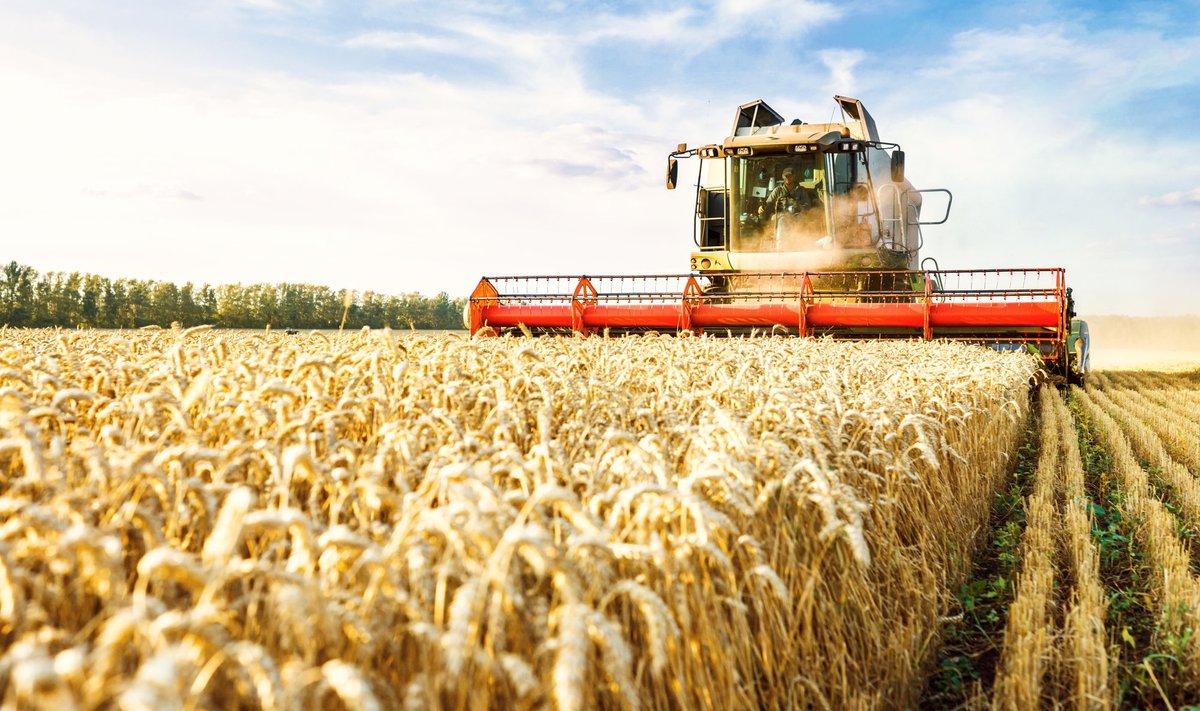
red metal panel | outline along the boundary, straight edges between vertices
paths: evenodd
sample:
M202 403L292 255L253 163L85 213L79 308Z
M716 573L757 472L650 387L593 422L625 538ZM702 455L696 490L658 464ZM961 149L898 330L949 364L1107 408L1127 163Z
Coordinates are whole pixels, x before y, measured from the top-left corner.
M583 335L592 334L584 320L584 314L588 307L593 306L597 303L597 291L589 279L585 276L580 278L572 296L572 308L571 313L572 317L571 326L574 331Z
M920 303L813 303L808 310L808 320L811 325L819 328L836 327L923 328L924 320L924 304Z
M933 280L927 276L923 280L924 284L923 335L924 340L931 340L932 336L932 326L930 318L932 299L931 301Z
M692 323L701 328L740 327L769 327L773 325L797 326L800 321L800 310L798 302L788 303L741 304L698 304L692 311L691 317Z
M599 305L588 307L583 314L583 322L585 326L600 329L607 328L639 328L680 329L684 321L682 303L667 303L665 304L631 304Z
M938 272L941 277L956 278L956 283L936 292L931 272L818 273L827 289L816 290L810 273L757 275L784 280L799 290L773 296L766 290L750 297L704 292L694 275L688 275L679 290L650 287L643 293L630 281L674 278L669 275L637 277L580 277L573 289L546 285L567 277L504 277L496 279L506 287L500 290L492 280L482 279L472 294L468 310L469 327L474 334L486 324L496 328L515 327L571 329L583 335L607 328L679 331L747 327L766 329L779 324L807 335L815 329L851 329L860 336L910 333L915 337L979 338L981 334L1023 342L1046 341L1061 350L1067 329L1064 276L1062 269L1028 270L966 270ZM881 286L891 279L892 289L846 293L844 284L860 283L864 274ZM1044 283L1048 272L1055 278L1052 287ZM873 302L855 302L854 298L877 299ZM922 284L910 290L903 284Z
M514 327L521 324L531 327L549 328L553 327L572 328L572 307L569 303L560 305L505 305L485 307L481 309L481 317L483 322L492 327Z
M1019 302L997 303L935 303L930 306L929 325L933 328L960 327L1058 327L1060 317L1057 303ZM925 303L813 303L807 307L807 325L819 328L855 327L908 328L923 330L925 323ZM797 325L800 318L799 302L785 303L727 304L698 303L691 310L691 324L702 328ZM582 308L582 325L589 328L679 328L687 322L680 303L657 304L619 304L586 306ZM530 327L573 327L573 305L499 305L479 308L481 320L495 327L510 327L521 323Z
M467 312L467 326L472 334L478 332L484 325L485 321L482 313L487 307L498 305L498 293L494 286L486 278L482 278L471 295Z
M934 303L931 309L930 321L932 328L959 326L1010 327L1058 327L1060 322L1060 304L1053 302L1002 302L1000 303Z

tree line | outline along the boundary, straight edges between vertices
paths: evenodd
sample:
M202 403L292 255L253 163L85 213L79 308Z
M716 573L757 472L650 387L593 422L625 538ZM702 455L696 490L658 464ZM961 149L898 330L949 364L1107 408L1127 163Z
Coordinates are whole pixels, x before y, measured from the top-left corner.
M429 298L416 293L389 295L368 291L360 293L332 289L326 286L290 283L270 284L179 285L166 281L108 278L92 274L53 272L40 274L34 268L12 261L0 270L0 325L19 327L58 327L134 328L151 325L168 326L174 321L185 327L203 324L234 328L282 328L309 329L381 327L431 329L461 329L464 299L452 299L444 292Z

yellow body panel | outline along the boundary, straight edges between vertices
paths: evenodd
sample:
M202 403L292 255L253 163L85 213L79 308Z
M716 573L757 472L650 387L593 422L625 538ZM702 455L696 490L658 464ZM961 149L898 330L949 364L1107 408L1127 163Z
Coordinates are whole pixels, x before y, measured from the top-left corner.
M897 268L883 263L878 248L865 249L839 249L786 252L754 252L718 250L692 252L690 258L690 271L703 273L770 272L810 272Z

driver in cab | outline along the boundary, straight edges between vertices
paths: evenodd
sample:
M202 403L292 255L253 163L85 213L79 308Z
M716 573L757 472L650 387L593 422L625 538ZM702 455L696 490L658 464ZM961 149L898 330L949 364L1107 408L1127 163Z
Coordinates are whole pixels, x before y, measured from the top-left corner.
M759 214L768 217L780 212L791 213L801 213L820 205L820 200L816 189L802 186L796 179L794 168L788 167L782 171L782 182L773 189L759 209Z

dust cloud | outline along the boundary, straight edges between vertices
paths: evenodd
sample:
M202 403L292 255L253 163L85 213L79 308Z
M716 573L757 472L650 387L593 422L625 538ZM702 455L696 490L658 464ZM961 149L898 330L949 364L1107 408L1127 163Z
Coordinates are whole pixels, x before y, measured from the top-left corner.
M1162 370L1189 370L1200 369L1200 316L1148 317L1102 315L1080 317L1088 323L1091 346L1091 364L1094 370L1112 369L1117 370L1139 369Z

